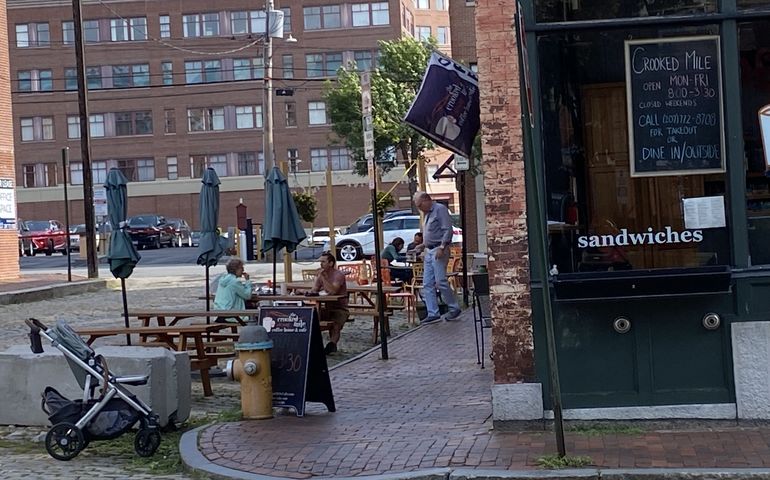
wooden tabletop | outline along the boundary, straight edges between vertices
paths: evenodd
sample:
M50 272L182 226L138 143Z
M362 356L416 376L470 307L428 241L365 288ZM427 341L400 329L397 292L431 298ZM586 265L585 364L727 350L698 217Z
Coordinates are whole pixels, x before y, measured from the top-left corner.
M319 303L336 302L343 298L343 295L318 295L314 296L300 295L293 295L289 294L283 295L259 294L253 294L251 298L251 302L260 301L299 301L313 303Z

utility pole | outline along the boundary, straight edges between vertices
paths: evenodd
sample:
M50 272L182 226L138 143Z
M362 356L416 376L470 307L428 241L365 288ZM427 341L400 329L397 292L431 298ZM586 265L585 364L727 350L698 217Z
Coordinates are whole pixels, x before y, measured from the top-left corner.
M64 202L65 210L65 225L66 237L67 259L68 282L72 282L72 267L71 263L72 252L70 249L70 211L68 193L68 167L69 169L68 155L69 147L64 147L61 152L62 164Z
M95 217L93 203L93 178L90 153L90 118L88 110L87 97L86 72L84 58L84 48L81 5L80 0L72 0L75 48L77 75L79 114L80 122L80 140L82 165L84 214L85 226L88 278L98 278L98 271L95 235Z
M330 250L336 257L336 238L334 221L333 198L333 187L331 162L327 160L326 173L326 187L327 209L327 222L329 230L329 242Z
M264 72L263 109L265 113L263 135L263 152L265 167L265 176L267 176L274 165L276 165L275 160L273 142L273 119L272 104L273 100L272 83L272 46L270 26L270 13L274 7L273 0L265 0L265 33L263 54Z

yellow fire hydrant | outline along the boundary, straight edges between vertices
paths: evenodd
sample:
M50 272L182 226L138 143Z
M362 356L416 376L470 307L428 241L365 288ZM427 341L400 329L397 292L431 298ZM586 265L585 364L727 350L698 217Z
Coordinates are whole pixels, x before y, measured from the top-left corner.
M228 379L241 382L241 393L242 415L244 419L261 419L272 418L272 383L270 357L270 351L274 344L268 337L266 329L251 319L242 330L238 342L233 346L238 353L238 359L228 361L226 371Z

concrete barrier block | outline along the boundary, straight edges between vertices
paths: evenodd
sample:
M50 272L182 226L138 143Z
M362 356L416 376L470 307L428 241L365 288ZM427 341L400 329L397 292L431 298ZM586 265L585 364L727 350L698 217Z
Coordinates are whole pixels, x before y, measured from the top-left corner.
M47 386L51 386L70 399L82 398L83 392L62 353L51 345L44 343L45 353L33 354L27 345L14 346L0 353L0 383L6 388L0 389L0 424L48 426L48 419L41 407L41 394ZM186 352L173 352L163 348L116 346L96 347L96 352L105 358L109 369L115 376L149 375L148 383L143 386L126 386L159 416L161 425L166 425L170 418L179 423L189 417L191 403L190 368L189 357Z
M734 378L737 410L738 419L770 419L770 322L737 322L731 324Z

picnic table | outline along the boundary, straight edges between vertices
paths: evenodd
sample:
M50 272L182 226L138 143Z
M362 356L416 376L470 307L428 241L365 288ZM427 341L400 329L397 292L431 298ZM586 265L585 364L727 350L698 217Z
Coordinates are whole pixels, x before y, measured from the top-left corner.
M219 358L236 355L234 351L224 352L217 351L218 344L214 344L207 340L207 335L233 326L225 323L206 324L127 327L90 329L77 329L78 334L87 337L87 344L91 345L96 339L109 336L118 336L136 334L141 338L140 345L161 346L178 352L189 352L192 370L199 370L205 396L213 395L210 382L209 367L216 366Z
M253 310L228 310L224 311L180 310L159 309L143 310L132 309L128 311L128 316L138 318L144 328L152 325L154 319L157 326L174 326L181 320L191 318L206 318L208 322L212 318L218 318L233 319L241 325L246 325L241 317L252 317L257 313Z

